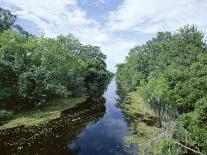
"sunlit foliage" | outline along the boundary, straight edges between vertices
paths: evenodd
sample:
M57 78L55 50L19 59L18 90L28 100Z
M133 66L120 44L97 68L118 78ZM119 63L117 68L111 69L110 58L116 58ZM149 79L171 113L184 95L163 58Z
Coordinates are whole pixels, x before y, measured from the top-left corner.
M207 127L207 99L206 101L207 93L207 45L205 41L203 33L198 30L196 26L191 26L187 25L180 29L174 34L167 32L159 32L156 37L144 44L131 49L130 53L126 60L126 63L118 65L117 79L120 89L122 89L126 92L137 90L144 99L146 103L152 103L155 98L161 106L168 107L168 110L172 112L172 108L176 108L176 119L182 121L183 125L190 135L190 142L188 146L200 151L207 152L207 133L206 135Z
M107 82L111 77L111 73L107 71L105 62L106 56L101 52L99 47L88 45L84 45L79 42L79 40L72 35L63 36L59 36L55 38L48 38L43 35L39 37L30 34L24 31L21 27L16 25L15 21L16 17L7 10L0 8L0 84L0 108L19 110L40 105L51 99L63 97L80 96L86 95L91 96L96 96L101 88L105 88Z

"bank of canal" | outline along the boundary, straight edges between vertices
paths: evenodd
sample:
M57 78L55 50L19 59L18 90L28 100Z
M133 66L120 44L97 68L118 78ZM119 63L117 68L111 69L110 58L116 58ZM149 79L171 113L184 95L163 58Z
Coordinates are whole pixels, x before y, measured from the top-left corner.
M132 155L136 154L137 148L137 146L132 144L133 145L128 145L123 142L123 137L125 136L129 136L130 134L127 123L125 119L121 109L120 108L116 106L118 97L116 93L116 82L113 80L109 85L105 93L104 92L104 97L106 100L105 104L106 110L106 111L102 119L95 123L88 124L85 128L77 137L73 142L68 144L68 148L76 152L80 155Z
M13 154L19 154L23 155L34 154L47 155L45 154L56 155L77 155L132 155L137 154L137 145L128 145L123 142L123 137L131 135L128 126L121 109L116 106L118 97L116 93L116 82L113 80L109 85L105 93L104 92L105 103L99 103L89 100L82 104L77 107L72 108L62 113L60 118L57 118L48 122L48 123L35 126L26 127L22 126L5 130L0 132L0 154L8 155Z

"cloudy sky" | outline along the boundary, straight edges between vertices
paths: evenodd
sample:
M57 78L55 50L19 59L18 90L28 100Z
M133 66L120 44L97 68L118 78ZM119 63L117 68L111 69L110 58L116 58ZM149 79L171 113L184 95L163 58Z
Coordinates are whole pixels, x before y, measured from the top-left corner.
M18 16L18 23L28 31L39 36L43 31L47 37L54 37L61 34L65 35L71 33L78 37L81 42L87 44L97 45L101 47L103 53L107 55L107 60L108 68L113 71L115 70L114 66L118 63L123 62L130 48L131 48L138 44L142 44L149 39L151 39L156 32L168 30L174 32L179 27L186 24L196 24L205 34L207 31L207 0L0 0L0 6L9 9Z

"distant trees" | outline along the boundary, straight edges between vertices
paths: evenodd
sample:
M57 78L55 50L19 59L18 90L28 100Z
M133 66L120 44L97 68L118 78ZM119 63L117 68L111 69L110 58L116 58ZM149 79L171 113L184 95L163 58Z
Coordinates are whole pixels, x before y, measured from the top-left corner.
M101 52L99 47L81 44L73 35L63 36L59 36L56 38L46 38L45 36L37 37L26 32L19 26L15 25L15 16L13 15L7 10L0 8L0 84L0 107L9 109L14 108L21 109L25 107L31 107L42 104L51 99L59 97L77 96L86 95L96 95L99 91L99 89L106 85L107 81L111 78L111 74L106 68L105 60L106 56Z
M207 133L206 135L207 127L207 99L207 45L205 41L203 33L198 30L196 26L185 26L179 29L174 35L169 32L159 32L156 37L149 41L145 44L134 48L130 51L129 55L126 60L126 63L118 65L117 76L116 78L120 88L128 92L136 90L140 93L146 102L151 103L153 98L159 98L159 104L166 107L176 107L179 113L177 120L181 121L189 133L190 137L189 143L188 145L194 148L207 152Z
M16 18L16 16L12 14L11 13L9 10L6 10L0 7L0 32L2 32L9 29L14 25Z

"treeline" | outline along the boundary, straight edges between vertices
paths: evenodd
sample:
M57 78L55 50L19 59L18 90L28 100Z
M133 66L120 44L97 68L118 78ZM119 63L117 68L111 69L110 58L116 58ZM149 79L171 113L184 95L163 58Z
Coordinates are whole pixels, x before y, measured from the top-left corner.
M181 28L175 33L173 34L169 32L159 32L153 39L142 45L136 46L135 48L131 49L125 63L117 65L118 68L116 78L120 91L122 95L132 91L137 91L142 97L147 104L153 105L155 101L162 107L166 109L170 115L172 120L181 123L187 133L180 133L178 137L174 132L173 137L181 143L195 150L198 150L204 153L207 153L207 45L203 33L197 29L197 26L188 26ZM165 138L164 142L160 143L161 152L166 152L162 150L172 151L179 153L177 144Z
M79 40L72 35L64 36L59 36L55 38L47 38L43 35L40 37L35 36L25 31L15 23L16 19L16 16L11 14L8 10L0 9L0 109L7 109L20 110L26 108L31 108L44 103L53 98L68 97L72 96L72 97L85 95L92 96L101 95L99 90L103 90L113 74L106 70L106 64L105 62L106 56L101 52L99 47L88 45L84 45L79 42Z

